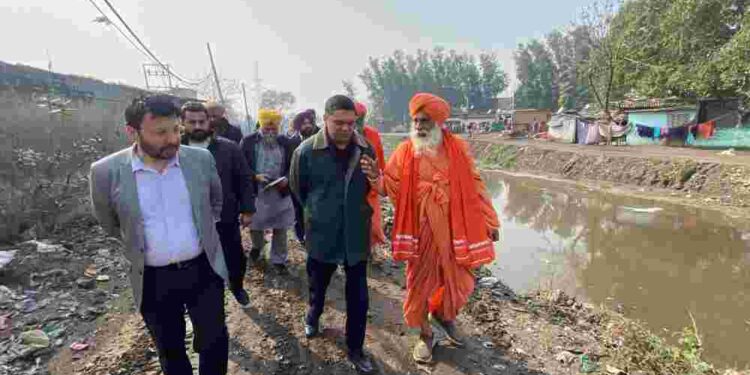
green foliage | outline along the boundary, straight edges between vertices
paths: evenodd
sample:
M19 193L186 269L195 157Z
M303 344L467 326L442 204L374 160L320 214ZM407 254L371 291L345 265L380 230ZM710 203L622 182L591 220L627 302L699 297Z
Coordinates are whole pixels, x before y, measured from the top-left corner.
M750 37L745 26L750 25L747 10L748 1L744 0L633 0L625 3L613 22L618 23L620 28L608 36L608 40L622 39L624 43L618 65L622 73L622 92L632 89L639 95L650 97L666 97L675 96L687 98L710 96L748 96L750 65Z
M495 55L491 53L484 52L476 56L436 47L433 51L419 50L412 56L397 49L392 56L380 58L370 58L368 65L359 76L367 90L373 106L373 112L389 121L404 121L408 120L407 103L414 93L422 91L430 92L443 97L455 107L490 108L491 100L506 88L506 77Z
M518 74L518 78L521 84L516 93L516 108L551 109L557 108L553 96L553 81L555 68L552 60L552 56L545 46L537 40L534 40L525 45L521 45L516 53L516 62L519 67Z

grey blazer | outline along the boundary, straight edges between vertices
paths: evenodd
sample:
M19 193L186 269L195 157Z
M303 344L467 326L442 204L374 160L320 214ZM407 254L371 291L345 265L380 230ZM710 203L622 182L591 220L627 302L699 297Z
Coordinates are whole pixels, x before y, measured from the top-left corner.
M132 168L133 146L99 160L92 164L90 174L90 192L94 215L108 234L113 237L121 239L124 246L125 256L130 261L130 279L136 306L140 311L143 283L145 237L136 181ZM215 224L220 218L222 206L222 188L213 157L207 150L182 145L179 151L180 166L190 195L193 215L200 242L214 271L223 279L227 279L227 269Z

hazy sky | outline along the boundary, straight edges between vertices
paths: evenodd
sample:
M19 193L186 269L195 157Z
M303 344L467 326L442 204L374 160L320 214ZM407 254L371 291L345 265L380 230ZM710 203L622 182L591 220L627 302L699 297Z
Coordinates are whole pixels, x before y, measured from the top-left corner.
M188 78L203 77L210 71L205 42L212 44L220 76L250 83L253 78L253 61L259 61L261 79L266 87L291 91L298 97L298 107L320 106L328 95L342 90L341 80L352 79L362 86L356 77L366 64L368 57L390 54L396 49L412 51L437 45L472 52L487 49L496 51L510 77L515 76L511 50L520 42L543 35L554 28L567 25L589 0L465 0L461 1L427 0L342 1L338 0L291 1L287 0L109 0L142 40L163 62L171 64L176 72ZM88 0L2 0L0 11L0 60L46 68L48 50L56 72L79 74L144 87L144 78L141 64L147 60L110 26L91 21L100 15ZM104 10L108 11L103 0L92 0ZM360 99L366 99L366 93L360 88Z

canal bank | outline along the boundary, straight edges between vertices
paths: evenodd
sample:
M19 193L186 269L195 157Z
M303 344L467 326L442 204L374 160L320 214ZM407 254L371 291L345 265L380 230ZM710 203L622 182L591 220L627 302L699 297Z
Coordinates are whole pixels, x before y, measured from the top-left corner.
M750 218L750 153L729 151L725 152L653 146L585 146L536 141L499 139L496 135L486 134L471 140L472 149L481 168L487 170L498 170L570 182L585 187L654 200L674 202L691 206L719 210L733 217Z

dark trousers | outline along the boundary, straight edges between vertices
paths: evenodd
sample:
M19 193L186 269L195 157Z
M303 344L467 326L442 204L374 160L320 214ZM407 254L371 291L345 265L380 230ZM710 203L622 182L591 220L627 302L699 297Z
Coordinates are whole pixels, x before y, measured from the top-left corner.
M367 283L367 262L363 261L355 265L344 267L346 276L345 288L347 315L346 326L347 346L350 352L354 352L362 350L364 343L369 303L369 299ZM320 262L308 256L307 263L307 270L309 281L309 309L306 319L307 324L317 326L324 309L326 291L329 285L332 276L339 264Z
M296 222L294 227L296 236L300 242L304 242L305 238L304 213L303 207L296 197L292 195L292 200L295 212L295 218Z
M239 224L238 222L230 223L218 222L216 226L223 252L229 275L229 288L233 291L243 287L243 281L247 266L247 258L243 249Z
M205 255L202 255L182 268L173 266L159 267L146 267L144 271L143 295L141 313L148 329L156 345L162 370L165 375L193 375L192 368L185 348L186 328L184 315L186 308L192 322L194 335L193 348L199 355L199 375L225 375L227 371L228 353L228 333L225 323L224 300L224 282L212 269Z

